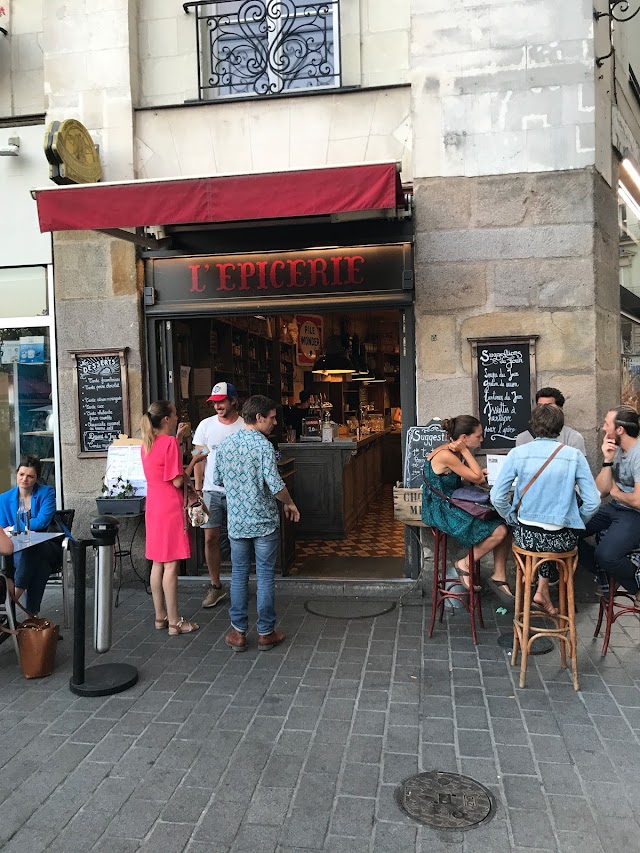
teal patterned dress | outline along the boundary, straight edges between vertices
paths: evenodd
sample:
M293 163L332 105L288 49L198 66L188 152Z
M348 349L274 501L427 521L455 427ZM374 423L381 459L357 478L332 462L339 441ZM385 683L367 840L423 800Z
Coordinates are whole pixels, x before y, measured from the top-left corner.
M460 544L466 548L476 545L488 537L504 522L500 520L483 520L477 519L457 507L453 506L428 488L426 484L423 484L422 521L426 524L434 527L456 539ZM430 460L426 460L424 470L424 478L436 489L448 497L458 488L462 485L462 478L454 472L439 475L434 472Z

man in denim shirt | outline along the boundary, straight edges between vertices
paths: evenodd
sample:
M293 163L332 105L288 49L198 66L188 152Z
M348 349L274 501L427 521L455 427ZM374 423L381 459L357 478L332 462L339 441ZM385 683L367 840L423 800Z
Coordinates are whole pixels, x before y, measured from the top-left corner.
M301 517L278 471L274 448L267 438L277 424L275 402L261 395L254 395L245 402L242 412L246 428L223 440L217 451L213 474L214 484L224 487L227 498L227 527L231 547L232 575L230 594L230 609L231 629L225 637L225 643L238 653L246 650L248 590L252 542L255 553L257 586L258 640L259 651L269 649L285 640L285 633L275 629L275 570L279 541L278 533L279 519L277 500L283 503L285 516L296 523Z
M636 593L640 588L640 579L637 575L637 567L628 556L630 551L640 547L640 445L638 438L640 431L640 421L638 413L632 407L623 405L609 411L606 416L603 427L605 437L602 445L603 461L600 472L596 478L596 485L602 497L610 496L612 500L600 508L588 523L584 537L600 534L595 547L583 539L579 545L580 563L593 573L597 573L603 588L607 586L607 575L611 576L629 592Z

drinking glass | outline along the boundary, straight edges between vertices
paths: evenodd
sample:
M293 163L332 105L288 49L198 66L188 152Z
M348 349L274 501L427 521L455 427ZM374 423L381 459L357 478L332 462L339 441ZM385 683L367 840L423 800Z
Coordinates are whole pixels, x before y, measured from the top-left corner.
M25 541L30 543L30 512L27 510L24 499L20 499L16 519L16 533L24 534Z

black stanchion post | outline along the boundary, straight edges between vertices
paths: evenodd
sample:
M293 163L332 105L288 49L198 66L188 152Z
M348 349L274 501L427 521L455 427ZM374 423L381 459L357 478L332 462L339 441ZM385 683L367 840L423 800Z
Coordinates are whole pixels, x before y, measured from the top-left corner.
M74 575L74 611L73 634L73 675L69 686L84 684L85 658L85 632L86 570L86 548L93 544L92 540L70 540L71 551Z
M101 516L92 521L91 531L96 538L72 543L75 585L74 612L73 674L69 684L71 692L81 696L104 696L121 692L133 686L138 681L138 671L133 665L118 663L108 663L85 668L86 547L97 546L99 551L99 570L96 578L95 615L95 631L94 644L97 652L106 652L110 648L111 636L113 550L117 528L117 520L109 516Z

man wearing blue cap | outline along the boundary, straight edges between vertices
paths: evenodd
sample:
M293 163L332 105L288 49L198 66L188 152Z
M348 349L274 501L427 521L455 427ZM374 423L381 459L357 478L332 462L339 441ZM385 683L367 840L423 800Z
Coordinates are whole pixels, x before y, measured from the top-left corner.
M208 455L204 465L198 465L194 470L195 488L202 495L209 512L208 521L202 526L205 538L205 555L210 581L210 585L202 604L203 608L212 608L227 597L227 591L222 586L220 580L220 527L226 519L226 497L224 488L214 484L213 473L217 449L224 439L244 428L245 424L238 412L238 394L232 383L218 382L213 388L207 402L212 404L217 414L202 421L197 427L193 441L195 450L208 449Z

